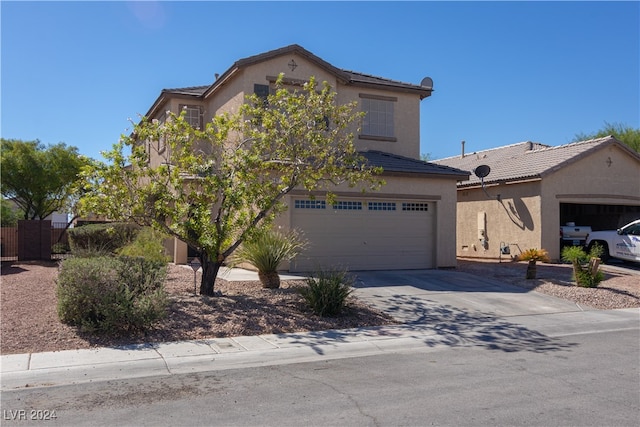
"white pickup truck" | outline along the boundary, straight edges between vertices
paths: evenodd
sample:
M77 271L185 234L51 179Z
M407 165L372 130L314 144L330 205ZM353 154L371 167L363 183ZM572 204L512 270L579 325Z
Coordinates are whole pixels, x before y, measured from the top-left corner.
M564 226L560 226L560 233L561 247L568 246L585 246L587 237L592 231L591 226L576 226L574 222L569 222Z
M603 248L602 260L606 261L610 258L615 258L627 261L640 262L640 218L628 224L617 230L597 231L588 234L586 241L586 246L590 251L594 244L600 244Z

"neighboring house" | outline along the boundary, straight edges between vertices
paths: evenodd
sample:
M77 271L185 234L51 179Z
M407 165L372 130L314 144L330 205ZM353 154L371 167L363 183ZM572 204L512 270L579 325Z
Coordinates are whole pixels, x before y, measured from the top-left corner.
M338 200L335 206L327 204L319 192L312 201L308 192L295 191L286 196L287 210L277 220L277 225L301 230L310 242L309 248L289 265L290 271L310 271L322 267L348 268L352 270L393 269L413 269L456 266L455 240L456 182L470 177L468 172L419 160L420 152L420 102L432 94L432 79L425 78L422 85L410 84L341 69L330 64L296 44L239 60L223 73L210 85L163 90L145 116L163 121L167 110L177 113L185 109L187 118L192 126L201 126L216 115L226 111L236 111L247 95L254 93L263 96L271 91L279 74L284 72L284 84L297 88L313 75L318 82L327 81L336 92L337 103L358 102L360 108L367 113L356 142L358 148L372 165L383 166L386 184L380 191L363 194L354 189L336 188ZM174 250L174 260L179 263L187 261L186 245L177 241ZM164 149L160 141L157 147L149 147L151 165L161 161L152 154Z
M560 259L560 226L570 223L580 226L591 226L592 230L614 229L640 216L640 155L611 136L554 147L537 143L527 142L466 154L434 161L438 164L478 172L478 166L487 165L491 172L482 180L473 174L470 180L458 184L457 232L457 253L458 257L509 258L504 247L509 247L512 257L529 248L542 248L548 251L552 259Z

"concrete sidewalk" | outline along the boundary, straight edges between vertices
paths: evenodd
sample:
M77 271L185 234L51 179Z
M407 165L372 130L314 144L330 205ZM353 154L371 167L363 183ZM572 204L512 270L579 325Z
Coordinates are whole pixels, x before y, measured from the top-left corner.
M0 377L2 390L30 387L43 387L76 383L186 373L313 361L411 351L438 351L446 347L473 346L502 351L522 351L569 350L572 344L568 336L579 333L594 333L626 329L638 329L640 322L640 309L610 310L585 310L573 303L490 280L454 271L426 270L422 271L357 273L356 295L379 309L387 312L403 323L399 325L301 333L278 334L127 346L123 347L8 355L0 356ZM221 272L225 280L257 280L257 273L234 269ZM301 276L283 276L284 280Z

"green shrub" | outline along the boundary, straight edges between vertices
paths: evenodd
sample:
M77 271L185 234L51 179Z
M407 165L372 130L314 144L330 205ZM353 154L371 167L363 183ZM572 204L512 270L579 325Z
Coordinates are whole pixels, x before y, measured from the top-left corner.
M79 327L81 331L105 334L119 335L127 332L147 329L166 315L167 299L163 286L166 271L161 263L149 261L142 258L118 257L95 257L93 258L71 258L62 263L58 278L56 292L58 301L57 308L59 318L64 323Z
M290 260L300 253L306 246L306 242L295 230L285 233L271 229L268 229L260 231L251 238L243 243L235 253L231 261L232 266L244 262L249 263L258 270L260 280L264 287L269 288L278 288L280 284L279 277L277 273L278 268L282 262Z
M591 263L598 262L603 250L602 246L595 244L588 254L580 247L576 246L570 246L563 248L561 255L563 261L572 263L573 269L573 278L578 286L585 287L597 287L604 278L604 274L596 267ZM585 266L588 262L590 263Z
M574 269L574 279L578 286L590 288L597 287L604 278L604 274L599 270L593 274L587 269L584 268L577 270Z
M81 326L85 322L92 323L98 319L95 307L99 305L101 293L105 291L110 295L117 286L117 260L108 257L100 258L73 258L65 260L61 265L56 288L58 316L63 323Z
M562 261L569 262L573 264L577 263L582 264L588 260L588 256L582 248L578 246L567 246L562 249L561 255Z
M306 287L301 288L299 292L315 314L322 316L333 316L339 314L342 310L346 302L347 297L351 294L353 290L352 285L354 280L344 271L321 271L315 275L306 279Z
M149 227L141 229L134 241L116 251L122 256L135 257L141 257L151 261L156 261L165 264L169 261L169 258L165 251L163 240L165 236Z
M68 243L60 242L54 244L51 249L51 253L56 254L65 254L69 252L70 248Z
M68 230L71 250L75 256L97 256L111 254L115 253L119 249L131 243L137 235L140 229L138 225L127 223L106 223L102 224L90 224Z

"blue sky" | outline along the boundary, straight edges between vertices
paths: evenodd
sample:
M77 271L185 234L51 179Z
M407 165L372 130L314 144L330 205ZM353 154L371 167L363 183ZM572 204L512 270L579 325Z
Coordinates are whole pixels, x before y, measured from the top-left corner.
M640 2L95 2L0 2L1 24L1 137L28 140L39 138L45 144L61 142L74 146L87 156L101 159L100 151L108 150L129 127L127 119L146 112L164 88L210 84L236 60L295 43L340 68L418 84L426 75L434 79L434 94L421 103L421 151L435 159L457 155L463 139L469 152L530 140L551 145L567 144L578 132L592 133L608 122L640 128Z

